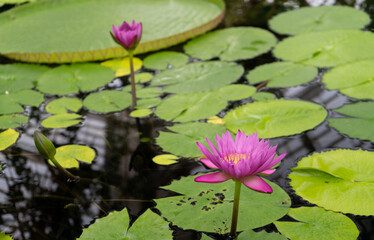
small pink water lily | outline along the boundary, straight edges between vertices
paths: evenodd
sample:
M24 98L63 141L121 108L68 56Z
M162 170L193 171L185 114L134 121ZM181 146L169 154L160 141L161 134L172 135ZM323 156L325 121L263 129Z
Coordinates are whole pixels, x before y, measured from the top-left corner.
M246 186L254 190L269 193L273 191L270 185L265 182L262 178L257 175L259 173L267 175L271 174L276 170L271 168L284 158L287 153L285 153L275 158L277 146L269 146L269 141L259 140L256 133L248 136L239 130L234 141L229 131L222 135L222 139L218 134L215 139L218 147L218 150L209 139L206 139L210 148L211 152L203 145L197 141L198 146L206 158L199 160L209 167L221 169L222 171L199 176L195 178L195 182L217 183L226 181L230 179L238 180Z
M130 51L136 48L136 47L139 43L141 39L142 33L142 23L137 23L133 20L131 24L131 25L126 22L124 22L117 28L114 24L112 28L113 30L112 36L117 43L123 46L126 50L130 50Z

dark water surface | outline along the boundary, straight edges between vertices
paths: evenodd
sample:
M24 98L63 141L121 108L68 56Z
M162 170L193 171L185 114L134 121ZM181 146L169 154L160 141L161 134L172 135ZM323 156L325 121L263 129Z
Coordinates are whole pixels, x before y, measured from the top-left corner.
M70 240L80 236L83 228L93 222L95 218L104 216L109 212L127 207L133 221L148 208L155 206L153 199L169 196L173 193L158 188L169 184L175 179L205 171L205 167L193 161L186 161L170 166L160 166L153 163L151 159L161 153L161 149L153 143L160 130L164 130L168 123L155 117L139 120L129 117L129 111L103 115L80 111L85 117L84 126L44 132L56 145L77 144L87 145L95 149L97 156L93 165L80 164L80 170L71 170L82 179L78 182L71 182L44 161L36 152L32 136L34 130L40 126L41 119L46 117L35 108L27 108L26 113L30 115L30 124L21 130L22 136L15 147L10 148L0 153L0 161L6 164L6 168L0 176L0 231L12 232L15 239L29 239ZM341 134L324 122L314 129L294 136L272 139L270 143L279 145L278 153L289 152L278 169L269 179L279 184L292 197L292 207L313 206L295 195L288 182L287 175L301 158L312 153L338 148L374 150L373 143L350 138ZM268 19L280 12L310 4L306 1L263 1L227 0L227 14L220 28L235 26L254 26L266 28ZM272 92L279 98L308 100L322 105L329 111L329 116L334 116L330 110L355 101L334 91L326 90L318 78L302 86L283 89L259 89L263 91ZM357 225L361 233L359 239L374 239L374 217L361 217L348 215ZM310 1L314 5L339 4L359 7L374 17L374 2L369 1ZM269 54L265 54L254 59L240 62L246 69L246 73L258 65L276 60ZM174 235L176 240L199 239L201 234L193 231L183 231L171 225L175 230ZM251 99L230 103L226 111ZM275 226L271 224L263 228L268 231L276 231ZM115 87L122 82L117 79L111 86ZM1 58L0 63L9 63L12 61ZM5 5L0 9L4 11L13 6ZM182 46L176 46L171 50L181 50ZM247 84L246 80L243 78L238 81ZM215 236L220 240L225 237ZM373 24L367 28L374 28ZM220 115L225 115L225 110ZM122 81L127 82L125 77Z

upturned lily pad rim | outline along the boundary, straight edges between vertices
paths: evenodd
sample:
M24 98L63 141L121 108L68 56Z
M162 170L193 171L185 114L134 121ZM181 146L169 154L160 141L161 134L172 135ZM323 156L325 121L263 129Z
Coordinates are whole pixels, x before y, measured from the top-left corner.
M75 52L59 52L49 53L41 52L37 53L19 52L21 53L13 52L0 54L8 58L13 59L18 61L40 63L65 63L82 62L103 60L128 56L128 52L120 46L116 47L108 48L100 50L81 51ZM199 26L184 32L179 33L175 35L151 41L140 43L134 52L134 55L162 49L178 44L202 34L203 34L210 30L215 28L223 20L225 13L225 3L221 0L203 0L216 5L221 10L220 14L213 19Z

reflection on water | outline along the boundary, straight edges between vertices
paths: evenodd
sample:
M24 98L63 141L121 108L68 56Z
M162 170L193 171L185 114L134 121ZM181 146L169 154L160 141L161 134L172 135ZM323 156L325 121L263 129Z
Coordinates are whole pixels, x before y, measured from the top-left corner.
M127 207L133 220L148 208L156 205L152 199L173 195L159 186L169 185L172 180L206 170L199 163L188 161L165 167L154 164L150 159L162 151L153 141L160 130L165 129L165 122L154 117L138 121L128 117L128 111L105 115L85 113L84 126L46 132L47 136L55 143L56 147L70 143L87 145L95 149L97 156L93 165L81 164L80 170L72 170L72 173L81 177L80 182L70 182L54 168L47 164L35 151L32 135L43 117L36 108L30 108L26 110L30 117L30 125L22 129L23 133L16 146L0 153L0 161L7 164L0 178L0 230L14 233L14 239L74 239L81 235L82 227L89 225L94 218L104 216L109 212ZM315 128L303 134L287 137L272 139L270 143L279 145L279 152L288 152L287 156L275 173L268 178L280 185L291 195L294 207L311 205L294 194L288 183L287 175L302 157L312 153L337 148L361 148L367 150L374 150L373 143L349 138L338 133L325 122ZM309 5L329 4L341 4L359 7L370 13L374 12L372 1L276 1L267 1L227 0L227 15L220 27L247 25L266 28L268 19L282 11ZM301 86L284 89L260 89L287 99L299 99L311 101L322 105L329 110L336 108L353 101L335 91L326 90L318 77L314 81ZM357 217L349 215L360 228L360 239L374 239L374 217ZM258 65L275 60L270 53L241 63L246 67L246 72ZM184 231L176 230L175 239L199 239L200 235L191 231ZM231 103L229 109L241 103L252 100L248 99L238 102ZM276 229L270 224L265 229L269 231ZM336 116L330 110L329 116ZM2 58L0 62L10 62ZM243 77L240 82L247 83ZM172 49L181 49L180 45ZM9 5L2 8L6 9Z

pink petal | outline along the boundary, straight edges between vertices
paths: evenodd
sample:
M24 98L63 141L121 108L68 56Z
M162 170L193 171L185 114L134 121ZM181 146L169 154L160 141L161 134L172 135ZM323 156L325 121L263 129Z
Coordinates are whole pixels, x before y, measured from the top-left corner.
M214 157L212 153L202 144L198 142L197 141L197 145L198 147L205 156L206 157L209 159L213 159Z
M275 172L277 170L275 169L267 169L269 170L265 170L261 172L262 174L269 175Z
M270 185L266 183L263 179L255 175L249 175L251 176L244 177L240 179L239 180L246 186L254 190L266 193L270 193L273 192L273 191ZM196 179L195 180L196 182Z
M216 169L219 168L208 159L204 158L200 159L200 161L205 165L210 168Z
M226 181L232 178L232 177L227 174L223 172L216 172L214 173L208 174L199 176L195 178L195 182L216 183L224 182Z

